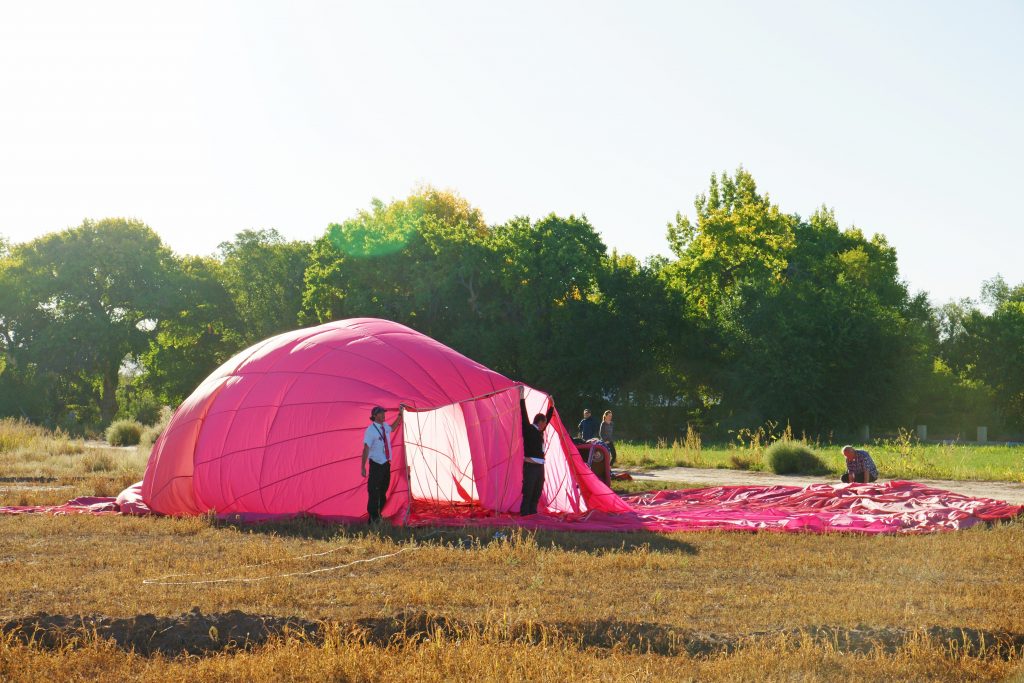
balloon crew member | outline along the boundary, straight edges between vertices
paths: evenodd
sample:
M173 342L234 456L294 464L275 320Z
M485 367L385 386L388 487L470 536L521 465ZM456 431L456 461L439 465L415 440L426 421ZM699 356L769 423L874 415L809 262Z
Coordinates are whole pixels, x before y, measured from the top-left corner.
M378 522L385 504L387 491L390 484L390 468L392 456L391 433L401 424L404 404L400 404L397 417L390 425L385 422L386 410L378 405L371 410L371 423L364 433L361 463L361 476L367 479L368 498L367 509L370 523ZM369 474L367 478L367 464L369 459Z
M544 485L545 448L544 441L544 432L553 414L554 406L550 405L546 413L538 413L531 422L528 417L525 399L525 388L520 384L519 389L524 454L522 500L520 511L521 516L536 514L539 501Z
M867 451L854 448L850 445L845 445L842 451L846 460L847 470L841 477L841 481L845 483L867 483L876 481L878 477L877 466Z
M584 441L588 441L597 436L597 426L593 417L589 409L584 409L583 413L583 417L578 426L579 438Z
M612 419L613 415L612 410L606 410L603 414L601 424L600 422L598 433L599 439L605 443L610 453L610 466L615 465L617 455L614 440L614 424Z

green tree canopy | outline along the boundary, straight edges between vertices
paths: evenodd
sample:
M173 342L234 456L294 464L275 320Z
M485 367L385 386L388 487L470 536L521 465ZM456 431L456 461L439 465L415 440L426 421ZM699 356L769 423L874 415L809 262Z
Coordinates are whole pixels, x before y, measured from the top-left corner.
M22 368L57 376L94 401L102 419L109 422L117 411L116 391L121 364L146 350L158 320L167 313L171 300L167 277L173 255L150 228L136 220L115 218L98 221L87 220L77 227L44 236L14 248L8 276L16 286L16 323L8 326L9 352Z
M237 313L242 343L248 345L279 333L293 329L297 326L305 286L304 277L310 254L310 244L300 241L288 242L274 229L256 231L248 230L238 233L233 241L220 243L219 250L222 267L217 269L218 277L231 295Z
M717 377L710 382L721 393L717 413L728 425L747 426L772 419L817 432L835 427L851 429L857 425L887 419L905 400L909 367L931 366L911 323L917 310L898 274L895 252L880 235L867 240L859 229L840 230L832 211L822 208L805 221L795 214L785 214L757 189L753 178L741 167L731 179L727 174L712 178L708 193L697 197L695 224L680 215L669 229L669 242L679 259L670 266L674 284L688 300L694 314L710 321L708 341L718 348Z
M986 313L967 301L945 308L947 336L944 340L944 361L967 383L981 383L991 390L999 417L1016 429L1024 429L1024 285L1010 287L1001 276L996 277L984 283L982 290L983 302L991 308L991 313Z

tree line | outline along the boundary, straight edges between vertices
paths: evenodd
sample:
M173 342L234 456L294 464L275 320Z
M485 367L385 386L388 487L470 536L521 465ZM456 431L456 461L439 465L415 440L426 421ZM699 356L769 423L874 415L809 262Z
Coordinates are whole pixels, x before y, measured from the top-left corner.
M932 433L972 435L975 425L987 425L994 436L1024 429L1024 285L1010 286L998 276L984 284L981 303L969 299L933 307L925 293L911 293L899 275L896 250L881 236L839 227L832 210L823 207L807 218L782 211L743 168L713 176L689 215L678 214L665 231L672 257L637 258L608 249L585 216L518 217L493 226L465 198L429 187L389 204L379 201L310 242L285 240L276 230L244 230L210 256L175 255L142 221L117 218L92 221L18 245L0 239L0 416L18 416L75 431L98 429L118 416L150 420L161 405L176 406L214 369L244 347L285 330L351 317L382 317L408 325L507 375L552 393L568 422L585 406L597 411L612 407L623 432L632 438L676 437L691 425L711 437L771 422L822 437L841 437L866 424L889 428L927 423Z

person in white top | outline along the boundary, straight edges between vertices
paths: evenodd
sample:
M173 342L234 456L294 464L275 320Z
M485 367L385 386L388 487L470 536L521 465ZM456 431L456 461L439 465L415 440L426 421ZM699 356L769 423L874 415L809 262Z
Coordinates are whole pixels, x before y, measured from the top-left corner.
M364 432L361 466L361 477L367 478L368 498L367 508L370 524L380 520L382 510L385 504L387 491L390 483L390 466L392 455L391 432L401 424L404 404L400 404L397 417L390 425L385 423L386 409L376 405L371 411L371 423ZM369 477L367 473L367 461L369 461Z

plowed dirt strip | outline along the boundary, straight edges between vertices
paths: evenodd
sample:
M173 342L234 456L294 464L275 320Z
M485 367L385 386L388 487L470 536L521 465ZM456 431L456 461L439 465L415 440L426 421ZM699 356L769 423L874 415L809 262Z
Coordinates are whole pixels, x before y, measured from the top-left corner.
M604 620L581 622L526 623L493 625L465 622L426 612L400 612L388 617L364 618L348 623L317 621L302 618L257 615L236 611L206 615L195 609L176 617L141 615L130 618L37 614L4 622L0 631L15 643L53 649L86 644L95 639L110 640L122 649L146 656L202 655L252 649L275 639L293 639L321 646L327 638L386 646L395 641L426 643L439 637L452 640L474 636L495 642L508 642L528 645L560 641L597 649L621 648L644 654L706 656L732 652L755 643L783 641L794 647L810 644L830 646L840 653L891 654L913 642L927 642L965 656L1011 658L1024 654L1024 633L936 626L917 629L819 626L761 631L743 634L721 634L680 629L657 623Z

